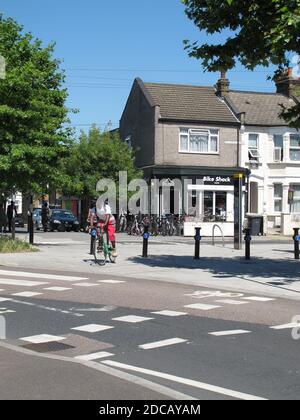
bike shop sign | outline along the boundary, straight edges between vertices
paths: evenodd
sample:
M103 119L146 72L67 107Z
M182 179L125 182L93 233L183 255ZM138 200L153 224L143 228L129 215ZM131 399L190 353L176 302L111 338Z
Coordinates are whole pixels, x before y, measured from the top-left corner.
M204 176L202 179L204 185L233 185L233 178L229 176Z

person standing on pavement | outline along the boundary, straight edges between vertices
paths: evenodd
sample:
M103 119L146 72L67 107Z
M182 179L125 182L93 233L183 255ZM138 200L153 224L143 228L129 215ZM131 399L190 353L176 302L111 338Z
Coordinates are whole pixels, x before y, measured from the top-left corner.
M3 203L0 203L0 233L4 233L6 232L7 224L7 217L5 212L4 205Z
M50 213L49 206L48 208L48 203L45 202L42 207L41 215L42 217L42 223L44 232L47 232L48 228L48 224Z
M16 215L16 207L13 201L12 200L9 206L8 204L7 211L7 216L9 232L10 234L12 231L12 223L13 219Z
M90 206L88 215L87 220L88 225L87 226L87 230L90 230L92 227L97 227L97 220L96 213L97 215L96 204L96 200L92 200ZM93 247L95 239L96 238L91 235L90 248L90 255L93 255ZM93 222L93 226L92 225Z

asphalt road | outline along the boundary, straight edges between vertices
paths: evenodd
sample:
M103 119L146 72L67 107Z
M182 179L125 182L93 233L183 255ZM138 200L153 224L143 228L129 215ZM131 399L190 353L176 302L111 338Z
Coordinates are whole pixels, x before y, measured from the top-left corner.
M0 267L0 334L6 334L6 340L0 340L0 399L106 399L115 400L139 399L143 400L160 399L300 399L299 341L292 338L292 331L297 336L298 330L289 325L295 316L300 315L299 303L295 301L206 289L193 286L144 280L142 270L139 280L128 277L103 275L99 266L99 275L90 274L86 276L64 272L9 269Z

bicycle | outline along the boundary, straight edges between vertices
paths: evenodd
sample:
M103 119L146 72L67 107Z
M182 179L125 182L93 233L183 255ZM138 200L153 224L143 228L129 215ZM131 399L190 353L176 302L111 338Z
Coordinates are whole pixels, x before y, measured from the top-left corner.
M103 227L95 227L91 229L91 234L95 239L93 243L93 253L95 260L96 264L103 266L106 264L107 260L108 257L111 263L115 263L116 261L116 257L112 256L112 253L113 249L110 244L107 235L107 231L104 235L103 228Z

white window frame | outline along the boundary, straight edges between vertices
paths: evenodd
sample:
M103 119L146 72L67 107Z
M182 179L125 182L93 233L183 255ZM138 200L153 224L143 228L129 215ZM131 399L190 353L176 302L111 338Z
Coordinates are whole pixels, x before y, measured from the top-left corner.
M179 153L193 154L210 155L219 155L220 153L220 131L218 128L202 129L196 129L194 128L192 129L181 127L179 133ZM201 134L208 134L208 150L207 152L195 151L191 151L190 148L190 135L197 134ZM188 137L188 150L183 150L181 147L181 135L187 135ZM212 151L211 148L211 138L213 137L217 137L217 151ZM211 133L211 131L215 131L218 133Z
M290 188L294 189L296 187L300 187L300 184L294 183L296 184L290 184ZM292 204L291 206L291 213L294 214L299 214L300 212L297 212L293 211L292 207L294 206ZM299 202L300 200L300 196L295 197L297 198L294 197L294 202L297 202L295 201Z
M300 144L299 147L292 147L291 142L291 137L294 136L299 136L299 142L300 140L300 133L298 134L290 134L289 139L289 157L291 162L300 162L300 158L296 160L292 160L291 157L291 152L292 150L299 151L300 153Z
M274 185L274 212L277 213L282 213L283 209L283 184L279 183L275 183ZM276 188L275 188L276 186L280 186L281 188L281 197L279 197L275 196L275 192ZM275 205L278 201L279 202L281 203L281 210L279 211L276 210L276 206Z
M273 137L274 152L273 157L273 161L278 163L279 162L283 162L284 142L283 135L281 134L274 134ZM282 139L282 147L280 147L276 146L276 143L275 138L277 137L281 137ZM278 159L276 159L276 151L279 150L280 150L280 158Z
M261 156L259 152L260 141L260 137L259 133L249 133L248 136L248 152L250 160L256 161L260 161L258 160L261 159ZM257 136L257 147L250 147L250 135Z

